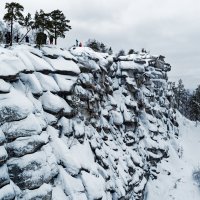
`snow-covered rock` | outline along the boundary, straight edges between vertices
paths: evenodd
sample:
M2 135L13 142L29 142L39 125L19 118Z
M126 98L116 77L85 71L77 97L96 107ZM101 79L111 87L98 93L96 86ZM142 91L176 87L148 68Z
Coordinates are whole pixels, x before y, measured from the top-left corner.
M35 189L39 187L44 183L47 183L51 181L51 179L57 175L57 170L56 172L54 168L53 170L49 164L49 162L47 156L44 151L39 151L32 154L28 154L22 157L18 158L13 158L9 159L7 163L8 167L9 175L10 175L12 180L16 183L16 185L22 189Z
M64 59L63 57L57 57L59 58L55 59L46 58L46 61L51 65L55 72L60 73L58 74L74 75L78 75L80 72L80 70L77 64L73 61Z
M26 85L31 92L33 94L37 95L41 95L43 91L40 83L35 75L36 74L20 74L20 79L24 85Z
M7 122L16 121L26 118L33 110L33 105L29 99L26 96L15 90L14 90L7 94L2 94L0 97L0 124Z
M159 61L159 57L154 57L145 52L137 53L117 58L96 52L87 47L73 47L69 50L46 45L39 50L31 45L18 45L8 49L0 48L0 191L0 199L7 200L15 199L24 200L44 199L49 200L104 200L131 199L140 200L144 199L146 185L150 179L158 178L157 167L158 163L169 156L170 149L168 144L170 139L178 135L178 130L175 111L172 107L173 103L172 92L167 86L167 72L170 68L168 64Z
M40 100L43 106L44 110L50 113L56 114L57 113L61 112L61 111L65 114L70 114L72 112L72 108L70 107L66 101L57 95L52 94L50 91L48 91L44 93L40 98Z
M2 79L0 79L0 93L9 93L10 91L11 86L12 88L11 84L10 84L6 82Z
M53 77L47 75L41 74L43 73L36 72L35 74L40 83L41 86L43 90L43 92L49 91L53 93L59 92L60 91L59 87L53 78Z
M0 57L0 77L9 79L9 77L13 77L20 73L20 72L25 71L26 71L26 67L22 61L18 58L15 56L11 54L12 55L5 54L1 54Z
M42 129L39 123L39 122L35 116L36 115L31 114L26 117L26 118L19 121L7 122L2 125L1 128L2 129L4 133L6 138L9 139L17 139L15 138L30 136L40 134L42 131Z

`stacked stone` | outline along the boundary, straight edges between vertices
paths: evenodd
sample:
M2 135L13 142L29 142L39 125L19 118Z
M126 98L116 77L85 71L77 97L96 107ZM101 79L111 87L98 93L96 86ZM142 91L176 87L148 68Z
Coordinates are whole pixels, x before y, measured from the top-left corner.
M149 65L150 55L142 53L132 55L118 58L108 62L108 59L103 58L99 59L97 56L91 60L96 60L96 64L101 67L92 67L86 72L80 73L75 90L75 94L79 99L81 107L79 106L80 113L84 113L85 120L86 124L92 125L96 130L88 135L91 147L95 155L96 162L108 172L109 178L105 180L107 186L107 193L111 193L111 199L118 199L122 198L129 199L133 197L138 200L143 198L145 186L149 177L156 178L158 173L156 170L157 163L168 156L167 140L178 132L175 116L175 111L170 107L171 103L166 97L169 92L167 86L167 80L166 71L170 70L169 65L159 68ZM77 57L80 64L82 65L94 55L85 55L83 51L82 56ZM102 67L100 61L105 64ZM72 52L76 57L76 52Z
M71 110L66 101L55 94L59 93L63 95L71 89L72 85L70 81L64 79L60 74L67 74L67 71L56 65L57 68L53 68L51 64L43 59L41 53L33 48L30 52L22 48L20 51L14 52L16 50L8 50L10 57L6 57L7 53L2 53L1 59L0 76L3 79L0 79L0 124L1 128L0 135L0 164L1 168L0 173L0 200L17 199L25 199L29 200L38 199L52 199L52 184L54 179L58 174L58 168L56 159L52 149L49 143L50 139L49 135L46 130L48 125L49 119L51 124L51 114L56 116L71 115ZM58 86L61 82L69 87L65 89ZM72 57L69 60L60 58L61 62L72 62ZM46 97L50 102L48 105L45 100ZM63 103L65 107L58 105L59 103ZM56 106L52 105L57 102ZM52 76L48 74L53 73Z
M0 199L14 199L15 195L15 193L13 188L12 183L9 176L7 164L8 154L5 148L6 138L1 128L0 130ZM7 94L10 92L9 84L8 84L4 81L1 78L0 80L1 85L0 88L0 95ZM5 111L5 109L3 114L1 111L0 118L0 124L2 124L8 116L7 117L4 115Z
M43 47L41 51L32 47L20 46L9 51L12 58L6 57L7 53L1 55L0 62L4 63L9 68L9 72L0 66L0 124L1 128L0 135L0 146L1 150L0 161L0 195L0 199L51 199L55 200L68 199L94 200L130 199L142 200L144 196L145 186L149 178L156 178L158 173L157 163L168 156L168 140L179 132L173 107L173 93L168 89L166 72L170 70L170 66L158 57L153 57L143 52L115 58L106 54L97 53L88 48L81 47L73 48L69 51L50 47Z
M7 151L6 151L4 146L5 140L5 136L1 129L0 132L0 199L14 199L15 196L11 181L10 180L10 179L6 162L8 157Z
M4 83L4 87L9 86L7 91L0 94L0 118L1 130L0 134L1 154L0 163L2 166L0 171L1 181L1 186L0 199L33 199L40 198L51 199L51 193L52 189L50 184L49 184L53 177L57 176L57 169L52 158L53 156L52 152L49 152L49 138L45 130L46 128L45 121L42 125L42 118L40 123L37 115L42 114L35 111L35 108L32 102L24 95L15 90L10 84L1 80L2 83ZM46 193L42 191L42 188L46 188Z

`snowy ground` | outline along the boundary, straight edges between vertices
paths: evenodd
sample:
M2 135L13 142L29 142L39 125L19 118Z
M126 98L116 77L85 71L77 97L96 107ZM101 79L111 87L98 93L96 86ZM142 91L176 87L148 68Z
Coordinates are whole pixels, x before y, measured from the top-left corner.
M146 200L200 200L200 189L197 185L193 179L192 174L195 169L200 168L200 124L196 127L194 122L192 122L184 118L180 115L178 115L178 119L180 127L180 135L179 139L172 140L169 150L170 157L162 161L162 163L158 167L158 171L161 173L158 175L158 179L149 181L147 186L146 195Z

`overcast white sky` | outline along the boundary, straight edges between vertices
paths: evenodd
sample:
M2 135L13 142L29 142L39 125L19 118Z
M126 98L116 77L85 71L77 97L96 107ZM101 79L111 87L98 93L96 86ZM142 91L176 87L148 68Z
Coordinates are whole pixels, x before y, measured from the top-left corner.
M75 43L76 38L80 41L84 42L89 38L95 38L112 47L116 51L123 48L127 51L131 48L138 50L144 47L153 54L162 54L166 56L166 61L172 65L172 71L169 75L171 80L175 81L182 78L187 88L195 88L200 82L200 4L200 0L114 0L31 0L14 0L24 5L25 11L33 13L37 10L42 9L47 12L51 11L55 9L59 9L63 11L67 18L71 20L72 30L66 34L66 39L60 44L63 46L69 46ZM5 12L4 7L6 2L12 2L9 0L0 0L0 11L1 19Z

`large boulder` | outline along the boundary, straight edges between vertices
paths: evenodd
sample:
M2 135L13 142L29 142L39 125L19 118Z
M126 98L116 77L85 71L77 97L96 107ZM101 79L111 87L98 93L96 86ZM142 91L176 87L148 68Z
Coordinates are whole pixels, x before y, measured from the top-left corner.
M28 114L30 114L33 110L33 104L29 101L27 97L18 92L13 89L13 91L7 94L4 94L0 96L0 125L6 122L17 121L26 118Z
M8 140L12 140L20 137L24 137L34 135L40 134L42 131L42 127L41 127L39 122L35 116L36 115L30 114L24 119L18 121L8 122L4 123L1 127L5 135L5 136Z

